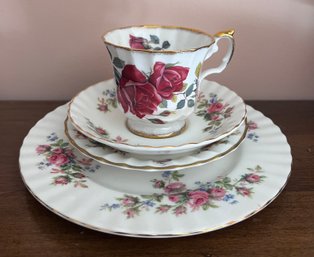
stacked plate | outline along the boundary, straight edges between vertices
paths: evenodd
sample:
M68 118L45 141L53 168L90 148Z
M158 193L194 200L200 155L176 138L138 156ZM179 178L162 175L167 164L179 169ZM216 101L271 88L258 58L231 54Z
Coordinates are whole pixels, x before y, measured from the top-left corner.
M180 135L165 139L152 139L138 136L130 132L126 127L124 114L117 108L114 80L108 80L92 86L75 96L69 104L60 107L48 114L34 126L25 139L20 154L20 163L22 176L26 185L32 194L43 204L52 211L66 219L86 227L100 231L121 235L141 237L170 237L191 235L215 230L231 225L247 218L267 206L282 190L290 173L291 159L290 148L285 137L277 126L259 112L246 105L238 95L229 89L215 82L203 80L194 113L190 116L185 130Z

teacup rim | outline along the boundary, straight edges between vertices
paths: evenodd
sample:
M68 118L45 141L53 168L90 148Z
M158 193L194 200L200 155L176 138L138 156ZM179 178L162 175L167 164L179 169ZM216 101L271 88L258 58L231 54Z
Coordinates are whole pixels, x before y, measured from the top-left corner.
M102 39L105 44L108 45L123 49L129 51L142 52L151 53L168 54L172 54L190 52L194 52L200 49L209 47L213 44L215 43L215 37L212 35L208 33L198 29L188 27L172 25L165 25L147 24L144 24L140 25L132 25L115 28L108 31L101 36ZM212 39L211 43L198 47L179 50L164 50L142 49L137 49L120 45L109 42L104 38L110 33L114 31L119 30L130 28L133 28L131 27L142 28L140 27L147 28L158 28L177 29L182 30L189 31L207 36Z

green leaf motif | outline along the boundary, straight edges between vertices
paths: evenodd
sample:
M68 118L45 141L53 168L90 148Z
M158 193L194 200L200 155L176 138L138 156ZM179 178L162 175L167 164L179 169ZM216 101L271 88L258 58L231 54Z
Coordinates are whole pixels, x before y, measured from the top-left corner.
M119 58L117 57L116 56L113 60L113 62L114 66L121 69L125 66L125 62Z
M174 94L171 100L173 103L176 103L177 99L177 96L175 95Z
M185 105L185 99L183 99L179 101L177 105L177 109L182 109Z
M191 84L188 88L185 93L186 97L190 96L192 93L194 88L194 84Z
M201 68L201 61L197 66L195 72L196 77L198 78L200 74Z
M155 44L159 44L159 40L158 36L154 35L150 35L150 41Z
M193 107L195 105L195 101L193 99L189 99L188 102L188 107Z
M160 108L167 108L167 100L163 100L159 105Z
M118 70L114 67L114 74L117 85L118 85L121 78L121 76Z
M170 45L169 41L164 41L162 45L162 48L165 49L169 48L170 46Z
M164 122L162 120L158 119L147 119L154 124L164 124Z

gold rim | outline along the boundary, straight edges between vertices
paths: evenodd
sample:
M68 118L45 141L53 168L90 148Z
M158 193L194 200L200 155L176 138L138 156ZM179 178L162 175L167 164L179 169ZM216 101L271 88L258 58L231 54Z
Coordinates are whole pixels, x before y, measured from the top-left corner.
M71 107L75 99L76 98L82 93L90 88L95 86L94 84L79 92L73 97L69 103L69 107L67 112L67 116L70 120L74 127L78 130L83 134L93 139L98 142L105 144L107 144L100 141L102 141L109 142L107 143L113 144L117 144L114 141L99 137L87 131L86 131L82 128L76 123L71 115ZM171 145L160 146L140 145L134 145L122 142L121 141L120 145L125 145L126 147L135 148L137 149L141 147L144 148L165 149L170 148L179 148L188 145L195 145L203 143L201 142L192 142L175 146ZM222 138L230 134L235 130L241 126L246 119L247 115L247 111L246 106L243 100L240 96L236 96L241 99L244 106L244 114L239 123L237 124L232 128L219 136L220 137L219 141ZM209 141L215 139L215 137L212 137L207 139L204 141ZM224 87L231 92L235 94L237 94L235 92L231 90L224 86L222 87ZM110 82L110 80L105 80L107 81L102 81L105 82ZM211 143L213 143L217 141L219 140L215 141Z
M151 139L161 139L170 138L179 135L185 131L187 127L187 122L185 121L184 125L177 131L172 132L165 134L158 135L156 134L148 134L144 132L138 131L130 127L130 126L128 123L128 121L126 121L126 126L129 131L134 134L139 136Z
M131 169L152 170L160 171L164 170L180 168L187 168L197 166L211 162L219 159L232 152L238 148L245 138L248 130L248 126L247 119L245 119L245 128L243 133L239 140L231 147L228 150L208 159L200 161L197 161L193 163L181 165L173 165L164 167L146 166L135 166L124 163L113 162L106 159L102 157L96 156L92 154L88 151L79 146L75 141L70 135L69 130L67 125L68 119L67 117L64 122L64 132L68 139L71 144L72 145L83 154L102 163L102 164L106 164L114 166L127 168Z
M163 25L133 25L135 26L130 26L120 27L109 31L102 35L102 38L105 44L129 51L143 52L150 53L157 53L172 54L188 52L194 52L200 49L210 47L215 41L215 37L210 34L200 30L186 27L179 26ZM105 38L108 34L117 30L121 30L131 28L133 27L140 28L157 28L176 29L188 31L204 35L208 37L212 40L212 42L208 44L200 46L200 47L181 50L160 50L140 49L136 49L129 47L127 47L112 43L106 40Z

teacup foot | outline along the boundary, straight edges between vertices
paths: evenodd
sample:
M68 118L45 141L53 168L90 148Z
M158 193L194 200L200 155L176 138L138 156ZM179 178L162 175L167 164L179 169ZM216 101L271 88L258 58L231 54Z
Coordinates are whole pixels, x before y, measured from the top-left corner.
M139 121L131 119L127 119L126 124L127 127L129 131L136 135L147 138L156 139L160 139L172 137L176 136L180 134L185 130L186 126L186 121L184 120L177 121L164 124L156 124Z

